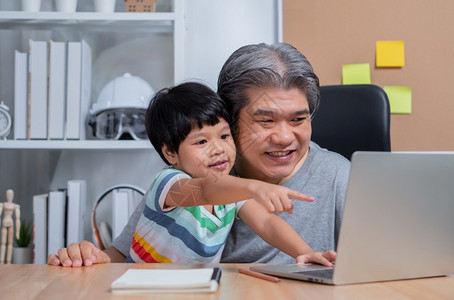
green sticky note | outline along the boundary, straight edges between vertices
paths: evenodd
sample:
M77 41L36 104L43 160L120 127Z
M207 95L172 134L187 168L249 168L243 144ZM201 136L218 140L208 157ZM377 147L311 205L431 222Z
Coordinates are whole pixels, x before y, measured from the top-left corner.
M410 114L412 110L412 92L411 88L407 87L397 86L384 86L384 89L388 97L390 105L390 112L394 114Z
M342 68L342 82L344 85L351 84L371 84L370 65L369 63L362 63L360 64L353 64L343 65Z
M376 41L376 67L404 67L405 63L404 41Z

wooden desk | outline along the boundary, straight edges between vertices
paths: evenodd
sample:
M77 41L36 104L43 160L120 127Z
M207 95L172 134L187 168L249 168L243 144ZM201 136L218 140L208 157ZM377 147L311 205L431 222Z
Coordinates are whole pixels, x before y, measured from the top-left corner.
M330 286L283 279L277 284L238 273L238 267L249 268L248 264L221 264L222 274L221 283L217 292L208 294L159 294L149 298L170 299L311 299L444 299L454 299L454 277L443 277L362 284L339 286ZM98 300L111 299L143 299L147 297L139 295L118 295L110 293L109 288L112 282L129 268L189 268L189 265L155 264L105 264L75 269L42 265L0 265L0 299L94 299ZM202 267L208 265L192 265L192 267Z

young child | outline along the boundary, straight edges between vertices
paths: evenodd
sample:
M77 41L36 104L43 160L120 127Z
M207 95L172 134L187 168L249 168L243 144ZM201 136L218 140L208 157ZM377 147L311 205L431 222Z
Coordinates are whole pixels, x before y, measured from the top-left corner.
M293 205L290 198L313 202L313 198L281 186L250 179L244 179L229 175L235 161L236 151L228 123L229 117L222 99L209 88L201 84L187 82L172 88L159 91L150 103L146 116L146 126L149 139L163 160L170 166L161 170L154 180L147 195L145 207L136 228L127 262L190 263L214 263L219 262L226 239L236 216L240 218L265 241L295 258L299 263L314 262L330 266L335 259L335 251L316 252L283 220L273 213L286 211L290 214Z

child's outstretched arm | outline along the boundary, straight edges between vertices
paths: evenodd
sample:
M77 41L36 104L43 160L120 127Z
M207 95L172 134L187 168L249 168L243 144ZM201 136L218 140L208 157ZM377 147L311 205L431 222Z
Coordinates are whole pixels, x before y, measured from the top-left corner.
M336 257L336 253L331 250L324 252L315 252L299 235L288 223L281 218L271 213L268 213L263 207L253 200L248 200L242 207L239 212L239 217L266 242L295 258L297 263L316 263L331 267Z
M205 205L219 205L231 203L253 198L265 208L269 213L292 212L293 204L290 199L302 200L312 202L314 198L282 186L263 182L258 180L240 178L229 175L219 175L200 178L184 178L173 184L166 196L165 206L170 207L176 206L183 207Z

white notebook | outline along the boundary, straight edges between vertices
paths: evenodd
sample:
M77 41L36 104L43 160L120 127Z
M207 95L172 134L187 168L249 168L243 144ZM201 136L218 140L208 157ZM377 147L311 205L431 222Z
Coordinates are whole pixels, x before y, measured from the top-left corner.
M217 290L222 271L218 268L202 268L200 269L129 269L111 284L111 289L113 293L184 293L213 292Z

